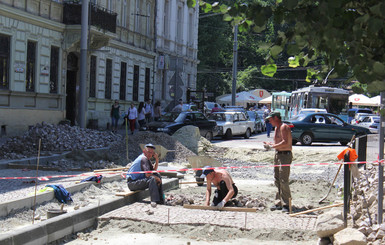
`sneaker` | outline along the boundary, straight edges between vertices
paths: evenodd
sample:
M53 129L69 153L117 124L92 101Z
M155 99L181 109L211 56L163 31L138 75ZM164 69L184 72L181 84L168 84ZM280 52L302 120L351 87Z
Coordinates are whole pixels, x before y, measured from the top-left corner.
M274 206L270 207L270 210L273 211L278 210L282 210L282 206L276 205L272 205Z
M157 204L156 202L151 202L151 207L154 208L158 205Z
M282 209L282 212L287 213L289 213L289 206L285 205L284 205Z

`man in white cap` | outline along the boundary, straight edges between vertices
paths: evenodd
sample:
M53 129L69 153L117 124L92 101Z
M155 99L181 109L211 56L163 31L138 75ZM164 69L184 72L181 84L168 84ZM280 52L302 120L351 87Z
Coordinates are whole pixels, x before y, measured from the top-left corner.
M163 193L161 176L157 173L134 173L132 172L149 171L156 171L158 168L159 160L158 155L155 151L155 146L151 144L146 144L142 154L137 157L131 166L126 175L128 188L132 191L143 190L149 188L151 201L151 206L155 208L157 204L164 204L164 195ZM151 160L153 157L155 160L155 164L152 164Z
M220 208L224 207L227 202L232 198L235 198L238 193L238 189L235 185L231 177L227 171L222 169L218 170L219 169L214 169L209 166L203 167L203 172L200 178L207 178L206 204L208 207L210 204L211 188L211 184L214 184L217 188L214 193L213 201L211 205L216 206Z

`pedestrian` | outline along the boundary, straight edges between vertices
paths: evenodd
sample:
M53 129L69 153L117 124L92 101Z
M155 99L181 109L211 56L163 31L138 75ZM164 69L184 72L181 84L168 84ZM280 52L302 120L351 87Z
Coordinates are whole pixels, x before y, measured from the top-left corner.
M212 113L215 112L220 112L221 110L221 108L217 105L219 104L214 104L214 106L211 111Z
M135 106L134 107L134 103L132 102L129 109L128 110L128 117L131 133L132 134L134 134L136 120L138 116L137 110Z
M291 193L289 185L290 166L280 166L283 165L290 165L292 161L292 137L290 127L286 124L282 122L280 112L271 112L267 118L274 127L276 127L274 138L274 143L270 142L264 142L264 144L269 146L275 149L274 163L277 167L274 167L274 174L275 184L278 189L276 194L274 206L271 207L271 210L281 210L281 208L283 212L289 212L289 200L291 197Z
M117 132L118 127L118 123L120 116L120 111L119 113L120 107L118 99L117 101L116 99L113 105L112 105L110 113L111 121L111 126L112 132Z
M140 102L139 104L138 111L138 121L140 128L140 129L144 127L146 123L145 116L144 102Z
M214 170L209 166L204 167L202 175L199 177L203 178L207 178L206 202L206 206L210 206L211 187L211 183L215 185L217 188L214 193L214 197L211 206L216 206L220 208L224 207L229 200L236 197L238 193L238 189L235 185L231 177L227 171L222 169L223 170Z
M152 100L148 99L145 104L144 106L145 112L145 116L146 122L147 124L151 122L153 111L153 107L151 103L151 101Z
M161 116L161 105L160 101L157 101L154 106L154 111L153 115L154 117L154 121L158 121Z
M175 106L172 110L172 112L182 112L183 110L183 100L181 99L179 99L179 104Z
M269 138L270 138L270 134L272 130L272 126L270 122L267 118L270 112L269 109L265 109L263 116L265 121L267 136Z
M144 173L130 174L134 172L147 171L157 171L159 162L158 154L155 151L155 146L151 144L146 144L142 154L137 157L129 169L126 176L128 188L132 191L143 190L149 188L150 194L151 206L156 208L157 204L164 204L164 197L162 185L162 181L161 177L159 173ZM153 157L155 161L154 165L151 161Z

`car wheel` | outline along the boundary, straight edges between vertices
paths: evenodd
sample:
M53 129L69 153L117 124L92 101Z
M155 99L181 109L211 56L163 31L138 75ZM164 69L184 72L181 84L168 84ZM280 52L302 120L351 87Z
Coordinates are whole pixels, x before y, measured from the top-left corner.
M342 141L339 143L343 146L345 146L350 142Z
M205 138L209 141L211 141L213 138L213 133L209 131L209 132L206 133Z
M301 144L306 146L310 146L311 145L313 141L313 137L312 134L308 133L304 133L303 135L302 133L301 140Z
M226 133L225 134L225 139L229 139L228 140L232 138L232 133L230 129L227 129Z
M292 140L292 145L296 145L298 141L296 140Z
M196 182L198 182L197 185L199 186L203 186L204 182L203 184L204 180L204 178L196 178Z
M250 138L251 132L250 128L248 128L245 133L244 137L245 139L249 139Z

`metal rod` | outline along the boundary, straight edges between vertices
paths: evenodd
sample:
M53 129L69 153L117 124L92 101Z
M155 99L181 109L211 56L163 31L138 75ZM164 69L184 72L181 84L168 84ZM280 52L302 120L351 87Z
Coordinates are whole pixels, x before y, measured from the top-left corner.
M39 161L40 157L41 143L41 137L39 140L38 150L37 163L36 173L35 186L34 203L33 208L34 206L33 211L32 224L34 224L35 213L36 207L36 203L37 187L38 177Z
M233 69L232 92L232 106L235 106L236 102L236 92L237 74L237 69L238 51L238 43L237 39L238 33L238 25L235 25L234 28L234 37L233 56Z
M379 142L379 161L383 160L384 158L384 139L385 117L385 92L381 92L380 95L381 97L380 102L381 100L380 107L380 123ZM382 224L383 222L383 184L384 178L383 176L384 172L383 163L379 162L378 174L379 178L378 181L379 181L378 190L378 224Z
M87 52L88 28L89 4L89 0L82 0L82 5L81 28L80 52L81 57L80 58L80 72L79 95L79 116L78 121L81 128L86 128L87 93L86 89L87 81Z

